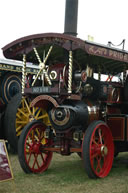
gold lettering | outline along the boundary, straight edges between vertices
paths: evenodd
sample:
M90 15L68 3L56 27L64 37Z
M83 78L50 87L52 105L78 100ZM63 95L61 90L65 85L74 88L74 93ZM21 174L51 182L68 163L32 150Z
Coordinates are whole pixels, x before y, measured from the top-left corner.
M107 55L107 49L103 48L102 47L104 55Z
M123 53L118 54L121 56L119 57L122 61L124 57L123 58Z
M113 55L113 51L111 50L109 50L109 56L112 56Z
M93 52L96 54L102 55L100 54L102 54L102 50L99 48L98 48Z
M89 52L94 53L94 46L90 46L89 48Z
M124 61L128 61L128 55L126 54L124 54Z
M118 52L114 51L113 56L115 58L117 58L117 53Z

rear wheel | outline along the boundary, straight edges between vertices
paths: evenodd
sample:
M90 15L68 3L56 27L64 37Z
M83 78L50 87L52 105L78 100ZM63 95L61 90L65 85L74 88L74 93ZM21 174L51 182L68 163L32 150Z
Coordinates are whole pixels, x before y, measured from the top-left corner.
M106 177L109 173L112 167L113 160L114 156L114 147L112 135L110 130L108 126L102 121L93 121L95 122L91 123L86 131L85 136L83 142L83 151L82 149L83 156L84 166L87 173L90 178L101 178Z
M18 146L18 155L20 164L25 173L40 173L44 172L48 168L52 158L53 153L51 152L46 151L42 152L41 150L43 147L44 146L48 146L52 144L52 142L50 139L46 139L44 138L44 134L46 127L42 122L38 121L32 121L32 122L25 126L25 127L19 139Z

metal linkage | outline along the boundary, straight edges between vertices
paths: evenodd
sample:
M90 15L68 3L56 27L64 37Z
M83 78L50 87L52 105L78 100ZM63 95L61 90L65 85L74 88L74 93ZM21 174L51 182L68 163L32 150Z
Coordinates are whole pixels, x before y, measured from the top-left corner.
M22 94L24 94L25 83L26 71L26 56L27 55L23 54L23 62L22 75Z
M45 58L44 57L44 61L42 62L36 48L34 48L34 51L37 58L39 62L40 68L40 69L35 79L32 84L33 87L35 83L39 76L40 76L42 70L44 74L47 82L49 84L47 85L52 85L51 81L49 77L45 68L45 65L48 58L52 50L53 46L50 46L49 50Z
M69 64L68 77L68 93L71 94L72 92L72 72L73 64L73 60L72 51L69 51Z

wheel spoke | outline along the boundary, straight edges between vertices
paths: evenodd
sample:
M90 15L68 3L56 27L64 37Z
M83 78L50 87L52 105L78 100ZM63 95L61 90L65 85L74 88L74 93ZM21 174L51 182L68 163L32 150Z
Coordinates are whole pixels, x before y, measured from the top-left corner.
M32 129L31 133L31 137L33 140L34 136L34 131Z
M41 109L38 109L38 111L35 117L36 120L39 115L41 111Z
M99 155L97 151L96 153L92 154L91 157L92 160L98 156Z
M31 134L33 133L32 131L30 135L28 135L27 140L27 141L30 145L34 144L32 140L33 138Z
M22 120L22 118L18 112L17 111L16 117Z
M24 101L26 106L29 113L30 114L32 114L29 106L28 105L28 104L25 98L23 99Z
M34 116L36 108L34 106L32 109L32 113Z
M37 158L38 158L38 154L36 157L36 162L38 169L40 168Z
M20 125L16 128L16 132L19 132L22 127L22 125Z
M35 137L34 131L32 135L30 138L31 139L33 144L35 143L35 139L34 141Z
M98 129L99 138L100 142L100 144L103 144L101 132L101 129Z
M41 132L41 137L40 135L41 142L44 137L44 132Z
M94 135L92 142L96 145L98 146L98 144L95 139L95 137Z
M30 159L31 159L32 152L30 152L29 156L27 161L29 162L27 163L30 163Z
M49 116L46 114L44 115L42 115L34 119L38 120L43 119Z
M40 168L37 158L38 158L38 154L34 154L34 159L35 157L34 163L32 167L34 170L34 168L37 164L38 170Z
M34 167L36 163L36 157L35 159L36 155L34 153L34 161L32 167L33 170L34 168Z
M27 120L25 121L16 121L17 124L20 124L25 125L29 122Z
M97 159L97 163L96 172L100 173L101 169L101 165L100 160L101 162L101 156L96 158Z
M36 127L36 132L38 136L39 137L40 137L40 133L38 129Z
M19 132L18 130L17 137L21 135L22 131L21 129Z
M37 141L39 142L39 139L36 135L34 136Z
M19 108L18 107L18 111L26 117L28 118L28 115L24 113L24 111Z
M43 163L45 163L44 157L43 157L42 153L40 154L42 159Z
M22 105L23 110L25 108L24 103L24 99L22 99L21 103Z

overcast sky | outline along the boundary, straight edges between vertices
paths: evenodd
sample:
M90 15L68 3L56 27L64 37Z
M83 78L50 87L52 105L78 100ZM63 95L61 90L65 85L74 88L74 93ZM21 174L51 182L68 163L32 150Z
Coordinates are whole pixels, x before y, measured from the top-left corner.
M40 33L51 32L58 32L63 33L64 29L65 4L65 0L1 0L0 3L0 48L13 41L24 36ZM94 41L98 43L107 44L109 40L115 44L119 44L123 39L126 39L125 48L127 51L128 49L128 0L79 0L78 21L78 37L85 40L87 39L88 35L94 36ZM0 50L0 58L3 58L1 48Z

